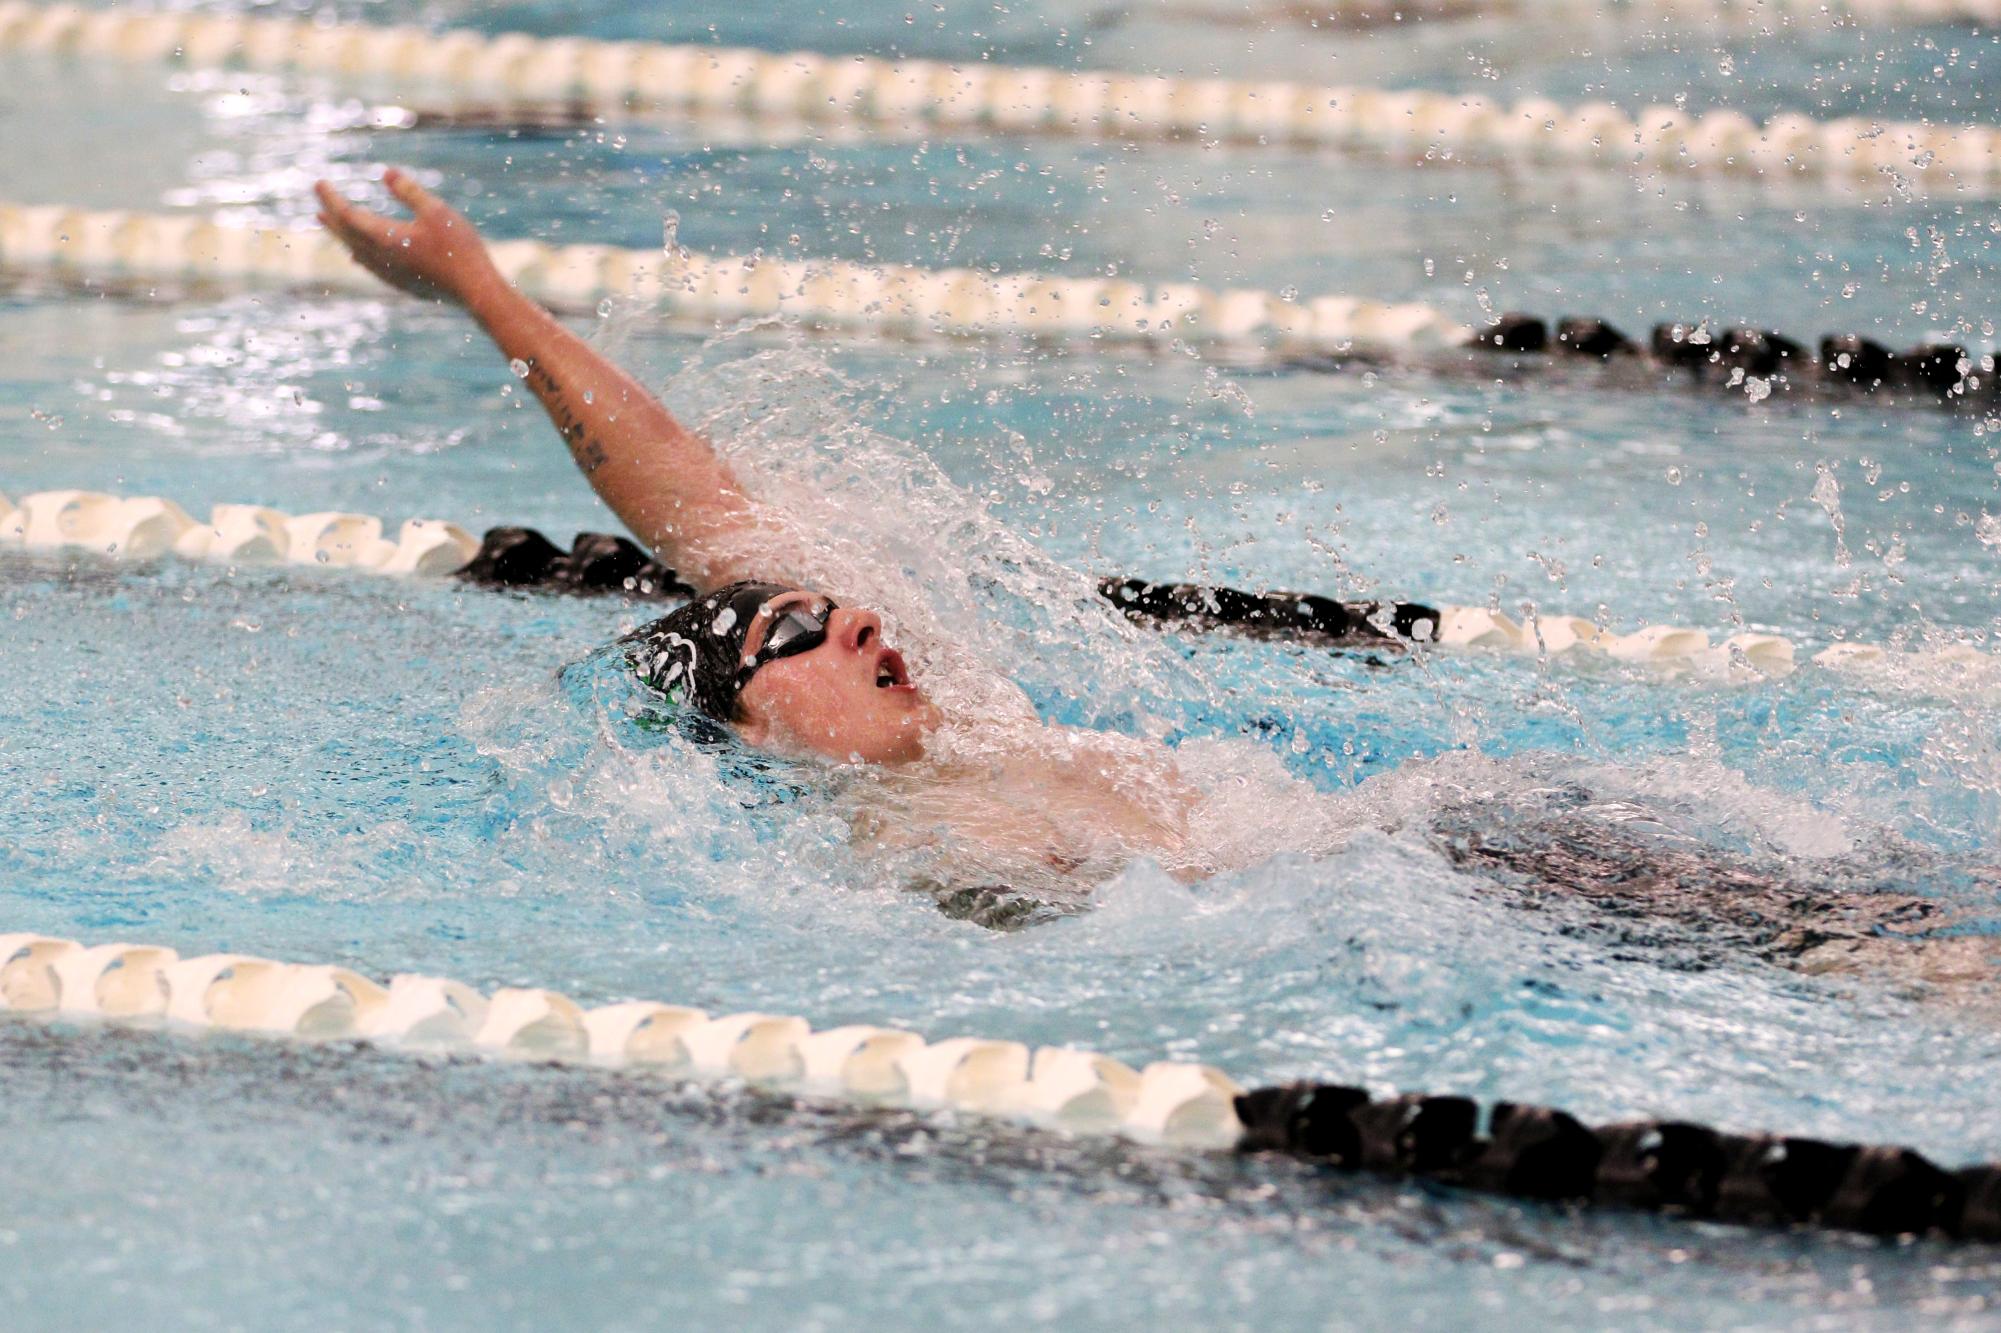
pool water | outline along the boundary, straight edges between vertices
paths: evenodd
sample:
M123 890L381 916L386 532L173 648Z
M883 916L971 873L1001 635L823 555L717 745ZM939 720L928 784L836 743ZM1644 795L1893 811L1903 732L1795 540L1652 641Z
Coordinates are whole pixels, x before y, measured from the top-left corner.
M757 477L917 574L920 601L1058 721L1162 737L1238 823L1230 870L1189 886L1140 863L1098 888L1089 912L1010 934L951 919L855 849L812 774L748 779L715 754L643 725L644 695L599 651L649 608L347 576L0 552L0 925L552 988L591 1003L631 996L1213 1062L1247 1084L1303 1075L1916 1146L1945 1164L2001 1158L2001 1013L1990 998L1856 975L1804 976L1685 924L1635 932L1454 865L1435 828L1582 819L1663 850L1698 849L1845 896L1885 887L1935 898L1966 933L2000 931L2001 748L1993 690L1947 674L1880 685L1815 669L1741 689L1610 663L1443 654L1385 664L1292 646L1131 632L1078 591L1103 572L1542 610L1832 641L1986 644L1997 624L1995 424L1975 415L1609 387L1582 373L1517 385L1407 371L1335 374L1018 345L845 342L759 325L711 337L618 307L593 332ZM138 1318L174 1325L989 1325L1033 1319L1303 1324L1894 1325L1991 1321L2001 1263L1985 1250L1771 1234L1521 1206L1256 1162L1175 1158L571 1072L11 1022L0 1026L0 1295L32 1325ZM318 174L373 198L380 163L410 163L498 236L652 245L668 223L694 247L1238 283L1431 301L1470 321L1487 308L1602 314L1634 332L1676 316L1991 346L2001 287L1991 200L1979 195L1340 160L1303 152L833 134L642 122L569 132L370 131L343 89L260 76L110 71L9 55L0 166L12 199L304 220ZM611 528L532 402L457 316L392 297L319 301L265 291L114 300L27 282L0 291L5 493L65 487L492 523ZM1478 23L1341 35L1223 6L886 10L599 6L590 34L1265 75L1773 109L1991 118L1993 33L1937 27ZM570 6L336 5L342 17L576 32Z

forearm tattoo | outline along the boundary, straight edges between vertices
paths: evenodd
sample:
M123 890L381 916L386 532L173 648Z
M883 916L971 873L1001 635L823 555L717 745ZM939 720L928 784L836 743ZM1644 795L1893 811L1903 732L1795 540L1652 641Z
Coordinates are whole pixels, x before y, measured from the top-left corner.
M541 401L582 471L589 476L608 462L608 454L603 443L578 416L570 403L567 393L551 374L539 365L532 363L525 381Z

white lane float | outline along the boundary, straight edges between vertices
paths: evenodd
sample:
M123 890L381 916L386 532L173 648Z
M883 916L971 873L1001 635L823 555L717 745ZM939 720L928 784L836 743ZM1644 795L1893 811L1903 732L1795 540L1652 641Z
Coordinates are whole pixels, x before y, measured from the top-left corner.
M1440 621L1435 632L1435 642L1442 646L1460 648L1519 649L1525 641L1521 626L1503 613L1483 608L1459 606L1440 607Z
M1120 1061L1092 1052L1064 1047L1041 1047L1035 1053L1029 1078L1018 1099L1021 1109L1036 1121L1075 1130L1106 1132L1127 1121L1138 1101L1143 1077Z
M1138 1087L1130 1110L1123 1123L1130 1133L1159 1141L1221 1148L1233 1145L1241 1134L1241 1124L1235 1112L1234 1099L1244 1090L1220 1071L1204 1065L1162 1062L1148 1065L1139 1075Z
M1615 659L1628 662L1662 663L1690 659L1710 648L1710 636L1704 631L1664 625L1648 626L1628 634L1608 637L1599 641L1606 653Z
M98 492L67 490L36 493L23 497L18 507L0 518L0 544L20 545L37 551L75 547L124 558L151 559L172 551L183 533L195 524L174 502L156 496L125 499Z
M909 1096L909 1082L900 1060L924 1045L922 1038L913 1032L865 1025L848 1025L809 1035L799 1043L806 1085L869 1100L900 1100Z
M1371 26L1425 19L1435 22L1503 17L1564 22L1622 17L1638 21L1677 20L1694 23L1741 21L1762 25L1790 20L1870 22L1889 21L2001 23L2001 0L1758 0L1754 5L1735 0L1390 0L1322 0L1314 6L1314 15L1334 24Z
M487 998L473 988L446 978L402 973L392 978L385 998L359 1015L354 1029L359 1036L387 1039L414 1046L460 1046L472 1044L484 1027L488 1006Z
M165 963L159 974L167 996L164 1012L170 1020L193 1026L314 1038L340 1037L353 1033L369 1011L385 1002L386 989L348 969L327 965L298 965L238 954L212 954Z
M1601 101L1568 106L1536 97L1505 105L1470 92L1313 86L1284 81L1195 78L676 45L316 22L295 18L97 10L12 0L0 4L0 48L112 61L236 68L408 85L431 98L472 99L491 109L573 107L601 115L646 110L1023 133L1327 146L1412 159L1434 156L1593 166L1609 170L1736 173L1772 183L1805 176L1989 185L2001 179L2001 135L1984 125L1779 116L1762 124L1728 108L1697 115L1650 106L1634 114ZM1993 22L1996 0L1854 0L1822 6L1807 0L1757 6L1786 13L1893 14ZM1619 12L1726 14L1742 8L1715 0L1644 0Z
M402 576L443 577L463 567L478 550L479 541L457 525L440 520L413 519L404 523L395 542L384 539L381 518L335 511L293 516L265 506L230 504L214 505L207 523L196 522L172 500L159 497L121 497L90 491L62 490L35 493L0 505L0 545L42 550L77 549L123 559L146 560L168 555L229 565L284 562L354 568Z
M1028 1079L1031 1052L1019 1042L960 1037L908 1049L898 1058L898 1066L906 1078L909 1103L919 1107L952 1107L988 1113L1002 1113L1016 1108L1020 1090Z
M1785 676L1795 670L1795 645L1780 635L1742 631L1715 645L1705 630L1669 625L1645 626L1625 634L1611 633L1597 623L1580 617L1535 614L1519 622L1492 608L1449 606L1440 608L1440 623L1432 632L1440 646L1546 657L1602 655L1623 662L1661 668L1671 675L1685 673L1698 679L1728 683L1753 683Z
M2001 656L1972 643L1935 643L1907 649L1851 642L1835 644L1816 653L1812 660L1818 666L1844 675L1866 688L1900 694L1921 694L1991 703L2001 698Z
M336 512L317 512L294 517L288 521L286 558L292 563L382 570L395 553L395 545L382 539L382 520L373 516Z
M111 1021L166 1021L177 1031L204 1029L297 1040L352 1039L396 1049L462 1051L506 1059L591 1065L647 1076L748 1082L819 1097L998 1118L1079 1135L1109 1134L1190 1148L1228 1148L1242 1131L1233 1109L1238 1085L1208 1066L1157 1062L1139 1073L1109 1057L1070 1048L1045 1047L1032 1053L1022 1043L958 1037L928 1043L915 1032L851 1024L815 1033L802 1018L753 1011L713 1017L698 1008L628 1000L587 1010L559 992L528 987L502 988L489 996L448 978L404 974L383 985L344 967L299 964L229 952L181 958L170 948L120 942L90 946L36 933L0 934L0 1010Z
M239 504L220 504L213 507L208 524L194 524L176 540L174 553L188 560L209 560L232 564L281 563L289 548L289 516L268 507Z
M62 982L51 966L60 957L75 952L79 947L72 941L30 933L0 933L0 1006L26 1012L56 1009L62 1005Z
M489 998L481 1025L471 1038L475 1045L530 1059L575 1060L587 1055L590 1045L582 1009L572 1000L558 992L537 988L502 988Z
M788 1083L798 1080L804 1072L804 1059L798 1047L811 1031L803 1019L757 1012L746 1012L717 1017L688 1026L678 1034L688 1053L693 1071L711 1076L733 1076L760 1083Z
M62 1010L71 1014L129 1018L163 1014L168 1006L169 990L164 971L179 960L175 950L151 946L111 943L59 952L48 964L58 987Z
M1693 654L1689 660L1690 669L1699 677L1710 680L1727 681L1774 678L1788 674L1796 668L1795 645L1781 636L1747 632L1731 636L1722 643Z
M351 569L402 577L443 578L463 567L479 550L479 540L455 524L435 519L408 519L393 542L382 537L386 525L376 516L334 511L294 516L262 505L213 505L207 525L194 522L174 501L159 497L123 497L78 489L31 493L14 502L0 493L0 545L43 549L78 548L117 558L148 559L165 554L229 565L285 561ZM1752 684L1785 676L1797 669L1799 649L1782 635L1742 630L1715 644L1704 629L1654 624L1617 634L1586 618L1536 612L1519 621L1492 607L1444 605L1437 625L1418 625L1417 640L1437 647L1557 659L1602 656L1676 676L1722 684ZM1946 695L2001 687L2001 661L1978 646L1961 643L1906 653L1868 644L1842 643L1818 651L1810 660L1823 669Z
M1518 646L1533 651L1554 655L1573 650L1589 650L1599 645L1605 638L1603 630L1593 622L1580 617L1559 615L1545 616L1538 615L1529 619L1523 626Z
M696 1061L683 1036L690 1030L707 1023L711 1016L699 1009L647 1001L632 1001L592 1009L583 1016L591 1057L598 1062L613 1065L630 1062L647 1064L667 1073L692 1070Z
M795 261L585 244L557 246L511 239L488 247L498 270L531 297L559 311L591 313L606 299L644 300L671 317L713 324L776 316L817 327L900 336L1082 337L1128 343L1276 343L1293 352L1427 352L1470 346L1476 332L1432 306L1344 296L1313 297L1305 304L1255 289L1216 290L1181 282L1152 287L1094 277ZM0 204L0 268L77 278L137 282L199 278L305 287L330 293L376 295L380 287L324 230L234 228L192 217Z

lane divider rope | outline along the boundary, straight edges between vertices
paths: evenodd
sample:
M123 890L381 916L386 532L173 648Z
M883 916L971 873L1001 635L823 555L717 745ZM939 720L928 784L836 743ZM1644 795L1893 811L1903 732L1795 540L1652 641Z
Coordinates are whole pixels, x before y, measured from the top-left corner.
M1313 17L1340 27L1368 28L1424 21L1435 23L1497 17L1573 22L1581 18L1644 20L1738 20L1766 23L1778 20L1910 21L1924 23L2001 23L2001 0L1320 0L1313 8Z
M1482 1191L1550 1201L1588 1202L1740 1224L1807 1226L1885 1236L1937 1234L1962 1240L2001 1241L2001 1164L1981 1163L1950 1173L1908 1147L1830 1142L1798 1136L1732 1133L1685 1121L1641 1120L1591 1126L1561 1109L1501 1101L1485 1108L1467 1098L1416 1093L1377 1100L1361 1087L1300 1083L1254 1090L1236 1101L1247 1130L1239 1150L1280 1152L1340 1170L1423 1177Z
M1035 274L785 260L518 240L489 247L502 275L549 308L572 313L595 311L609 298L633 299L674 318L714 325L769 316L815 327L907 337L1001 335L1157 346L1191 343L1299 359L1396 356L1449 367L1451 357L1481 375L1533 369L1546 354L1655 372L1676 372L1750 399L1823 392L1870 395L1877 402L1943 405L1992 412L2001 400L1995 355L1948 343L1926 343L1901 354L1855 334L1822 337L1817 358L1797 342L1769 330L1690 323L1661 323L1644 347L1601 319L1506 314L1477 332L1429 305L1329 295L1300 300L1267 291ZM230 227L196 216L0 204L0 269L121 283L274 282L320 292L378 296L382 288L323 230Z
M669 44L324 23L306 19L89 10L11 0L0 6L0 49L391 80L425 89L537 104L569 103L591 111L654 109L783 115L815 119L1140 139L1185 137L1248 143L1292 143L1385 153L1401 159L1483 158L1649 170L1738 173L1769 181L1807 177L1875 178L1890 172L1909 181L1984 187L2001 183L2001 128L1782 114L1762 124L1732 109L1694 115L1673 106L1649 106L1634 115L1604 101L1568 107L1540 97L1505 105L1478 94L1184 78Z
M442 576L457 572L477 553L480 542L455 524L416 518L405 522L395 540L386 539L381 518L332 511L293 516L268 507L244 504L215 504L206 523L198 522L172 500L160 497L122 497L80 489L28 494L17 505L0 493L0 545L46 551L74 547L125 560L147 560L169 555L228 564L289 563L358 568L386 574Z
M385 985L344 967L288 963L228 952L183 959L171 948L120 943L90 946L31 933L0 934L0 1008L327 1040L356 1039L395 1046L476 1050L515 1057L635 1069L690 1078L734 1078L878 1104L951 1109L1087 1134L1116 1134L1139 1141L1207 1148L1231 1148L1243 1134L1233 1104L1242 1089L1208 1065L1159 1061L1139 1070L1089 1051L962 1037L929 1042L909 1031L856 1024L816 1032L801 1018L757 1012L712 1015L697 1008L632 1000L587 1009L555 990L504 987L489 994L448 978L399 974Z
M352 1040L404 1051L454 1051L700 1081L736 1080L783 1092L874 1107L953 1112L1079 1136L1108 1136L1183 1149L1281 1153L1336 1170L1425 1177L1455 1186L1537 1200L1591 1202L1745 1224L1810 1225L1882 1235L1937 1234L1961 1240L2001 1241L2001 1164L1978 1164L1950 1173L1908 1148L1723 1132L1687 1122L1645 1120L1591 1127L1559 1109L1505 1102L1484 1109L1466 1097L1411 1094L1379 1100L1356 1087L1302 1083L1247 1091L1210 1065L1168 1061L1133 1067L1087 1050L962 1036L931 1042L911 1031L858 1024L817 1031L800 1017L759 1012L714 1015L697 1008L637 999L587 1008L557 991L511 986L487 994L450 978L404 973L383 984L352 969L221 952L183 959L173 948L120 942L86 944L31 932L0 934L0 1012L317 1041Z
M860 264L833 260L798 261L521 240L495 242L488 248L502 274L532 298L562 312L592 312L606 298L633 298L677 316L724 322L775 315L817 326L910 334L1014 333L1162 343L1178 340L1272 341L1302 352L1441 349L1471 345L1475 332L1430 306L1333 295L1293 302L1257 289L1216 290L1193 284L1149 285L1123 280ZM384 289L324 230L230 228L199 217L0 204L0 266L150 281L265 280L353 294L379 295Z
M294 516L264 505L216 504L204 524L166 497L123 497L80 489L29 493L16 502L0 492L0 546L43 551L78 549L127 561L173 557L232 565L283 563L343 568L399 576L440 577L463 574L482 553L482 543L459 525L439 519L408 519L392 542L378 516L331 511ZM1746 631L1715 641L1705 629L1653 624L1618 634L1586 618L1543 613L1517 620L1494 608L1442 605L1436 619L1400 624L1395 631L1423 645L1555 659L1599 657L1657 668L1666 675L1727 684L1754 684L1791 674L1799 648L1784 636ZM1969 642L1913 651L1843 641L1812 654L1815 665L1898 688L1955 691L2001 688L2001 658ZM518 581L622 592L645 599L680 600L692 590L625 538L583 533L555 572L538 574ZM1172 619L1222 618L1213 589L1110 579L1100 589L1113 603L1137 617ZM1256 628L1285 632L1279 619L1289 604L1304 614L1325 599L1296 594L1231 594L1270 607ZM554 554L554 546L532 531L496 528L490 535L525 534Z

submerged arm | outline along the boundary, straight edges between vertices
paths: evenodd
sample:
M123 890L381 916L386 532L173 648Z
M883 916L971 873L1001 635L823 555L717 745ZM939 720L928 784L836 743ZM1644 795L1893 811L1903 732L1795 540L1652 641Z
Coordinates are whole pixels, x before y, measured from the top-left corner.
M713 586L740 575L731 558L745 550L765 518L709 443L682 425L643 387L510 284L495 267L470 222L405 175L392 168L384 184L415 215L408 223L382 217L352 204L323 181L317 186L322 221L363 265L385 281L420 296L462 304L510 361L527 367L524 382L534 392L594 489L638 538L697 582Z

